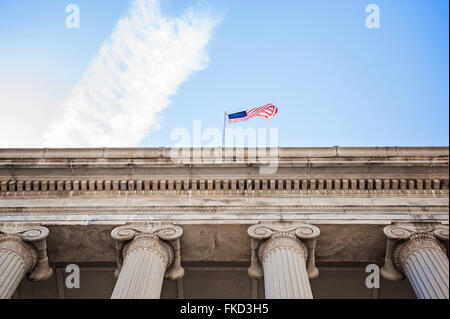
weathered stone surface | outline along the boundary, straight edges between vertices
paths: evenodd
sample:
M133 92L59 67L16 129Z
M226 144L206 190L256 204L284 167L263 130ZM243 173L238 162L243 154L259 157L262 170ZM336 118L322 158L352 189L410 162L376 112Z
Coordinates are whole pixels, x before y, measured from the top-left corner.
M386 240L381 229L393 222L425 222L448 223L449 203L448 194L448 147L378 147L362 148L329 147L325 148L278 148L276 158L278 169L274 174L264 175L260 170L270 158L270 151L260 157L253 157L251 150L243 149L225 150L233 156L220 160L214 157L216 149L204 152L202 160L194 157L203 150L190 149L187 162L171 156L171 149L90 149L0 150L0 223L33 223L49 227L48 250L51 263L112 264L116 259L116 246L109 233L116 227L131 223L152 222L166 222L181 226L185 230L181 242L181 263L199 263L204 265L216 263L250 264L251 248L247 233L247 227L259 222L293 222L317 225L322 231L316 245L315 256L319 265L348 265L366 263L381 263L385 255ZM252 282L252 296L260 289ZM240 153L244 156L240 162L232 158Z

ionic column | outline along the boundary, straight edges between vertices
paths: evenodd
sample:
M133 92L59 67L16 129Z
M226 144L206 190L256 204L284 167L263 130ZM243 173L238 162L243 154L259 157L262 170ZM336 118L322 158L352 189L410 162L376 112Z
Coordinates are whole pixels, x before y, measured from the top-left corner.
M404 225L392 225L385 227L384 232L388 238L386 259L385 264L381 271L382 276L388 279L395 280L401 280L406 276L410 282L415 293L419 299L449 299L449 261L446 252L446 247L441 240L448 240L448 226L428 224L408 224Z
M118 255L118 268L115 273L118 278L111 299L159 299L160 297L164 277L174 280L183 277L185 270L181 267L180 254L180 248L179 239L183 233L180 227L172 225L147 225L143 226L135 225L119 227L113 230L112 237L118 241L117 245Z
M315 259L314 255L316 238L320 235L320 231L316 226L304 224L280 224L276 225L272 224L259 224L249 227L248 233L252 239L252 256L251 265L248 271L250 277L256 279L264 277L265 293L266 299L312 299L313 296L309 280L318 276L318 270L315 266Z
M24 277L28 274L28 278L33 281L45 280L51 277L53 270L49 267L48 262L45 239L48 234L48 229L44 227L36 226L35 227L11 226L0 225L0 299L10 299Z

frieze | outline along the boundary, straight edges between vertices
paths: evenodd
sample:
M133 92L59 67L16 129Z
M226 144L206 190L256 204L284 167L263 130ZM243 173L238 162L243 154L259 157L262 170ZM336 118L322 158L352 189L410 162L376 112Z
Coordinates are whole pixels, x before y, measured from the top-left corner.
M361 205L344 206L306 205L280 205L266 206L250 205L252 206L232 205L210 206L203 206L119 206L94 206L56 207L52 206L44 207L0 207L0 215L25 214L53 214L64 213L78 215L93 214L95 213L113 215L118 214L141 214L158 212L163 213L190 213L194 212L197 214L232 213L249 212L249 210L254 213L297 213L312 214L316 213L367 214L392 214L396 213L403 214L449 214L449 205L412 206L388 205L377 206Z

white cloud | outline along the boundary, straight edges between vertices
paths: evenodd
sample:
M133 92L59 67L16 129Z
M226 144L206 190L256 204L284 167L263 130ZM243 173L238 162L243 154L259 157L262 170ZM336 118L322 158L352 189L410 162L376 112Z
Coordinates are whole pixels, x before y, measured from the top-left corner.
M208 15L199 13L189 8L180 18L167 17L161 14L158 0L133 0L129 13L119 21L116 29L102 47L98 55L62 105L62 113L49 127L44 134L44 147L111 147L138 146L152 129L158 128L158 114L170 104L170 97L175 94L179 86L195 72L204 69L208 63L208 55L206 49L214 28L218 21Z

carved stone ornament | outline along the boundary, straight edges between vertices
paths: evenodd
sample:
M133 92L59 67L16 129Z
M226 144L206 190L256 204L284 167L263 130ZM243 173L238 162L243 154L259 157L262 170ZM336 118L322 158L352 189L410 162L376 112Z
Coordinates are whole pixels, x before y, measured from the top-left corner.
M279 222L277 223L261 223L251 226L248 230L248 234L251 238L251 247L252 251L251 260L251 264L248 269L248 273L251 278L260 279L264 277L262 264L265 258L270 255L274 248L279 247L285 247L299 252L306 259L306 266L309 278L313 279L318 277L319 271L315 265L315 253L316 239L320 234L319 228L313 225L306 224L284 223Z
M381 275L387 279L397 281L404 279L403 269L408 257L418 250L427 249L433 249L441 251L447 255L449 235L449 227L438 223L406 223L404 224L394 224L385 227L383 231L387 238L385 262L381 270ZM447 244L447 249L445 243Z
M400 176L387 179L382 176L371 178L349 179L332 176L324 178L277 178L267 179L263 178L237 179L230 177L214 179L189 178L183 179L174 179L166 177L151 179L108 179L100 178L96 180L76 179L69 177L57 179L24 179L17 180L12 178L0 179L0 197L30 198L30 196L49 197L65 194L73 196L78 196L88 194L92 196L107 194L136 194L202 192L213 192L223 194L241 192L252 192L267 193L283 191L300 195L321 194L328 196L349 196L362 195L367 196L368 194L401 197L410 195L427 194L441 197L448 196L448 177L442 177L431 179L424 179L411 176Z
M146 249L151 250L158 254L164 261L167 267L165 278L172 280L181 279L184 275L184 269L181 265L180 248L180 238L183 233L182 228L173 224L157 223L136 224L115 227L110 235L116 240L117 262L117 268L114 275L118 279L125 257L135 249Z
M37 225L11 224L0 224L0 249L11 250L17 253L24 262L28 276L28 279L32 281L39 281L49 279L53 274L53 269L50 268L47 253L46 239L50 231L45 227Z

